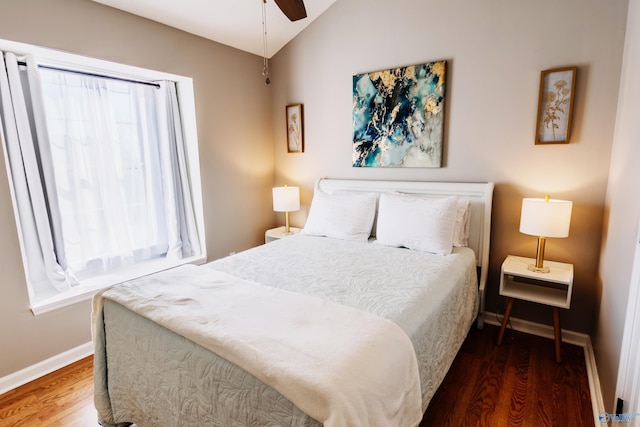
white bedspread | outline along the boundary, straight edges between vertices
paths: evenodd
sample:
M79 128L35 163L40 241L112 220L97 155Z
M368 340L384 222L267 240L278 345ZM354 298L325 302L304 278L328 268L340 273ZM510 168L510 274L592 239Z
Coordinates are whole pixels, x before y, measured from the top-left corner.
M327 426L416 426L423 415L418 369L413 345L403 330L393 322L361 310L316 297L262 285L205 267L185 266L173 270L133 281L107 290L94 299L94 316L101 311L102 298L111 299L214 352L249 372L284 395L303 411Z
M474 252L469 248L455 248L452 254L445 256L369 243L363 243L298 234L215 261L204 266L269 286L303 293L368 312L391 321L400 326L411 339L418 358L424 410L445 376L477 313L478 301L477 277Z

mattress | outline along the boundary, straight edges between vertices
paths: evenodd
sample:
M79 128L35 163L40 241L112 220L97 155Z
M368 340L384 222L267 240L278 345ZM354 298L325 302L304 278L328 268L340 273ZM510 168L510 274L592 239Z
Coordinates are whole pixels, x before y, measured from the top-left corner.
M478 300L475 255L469 248L455 248L451 255L443 256L367 243L351 242L325 238L299 235L276 241L202 266L276 288L308 294L379 316L397 324L411 340L418 362L423 411L439 386L476 316ZM204 426L265 425L308 426L320 424L268 385L205 348L109 300L105 300L101 313L96 313L105 326L96 333L96 405L104 426L124 422L135 422L140 426L200 425Z

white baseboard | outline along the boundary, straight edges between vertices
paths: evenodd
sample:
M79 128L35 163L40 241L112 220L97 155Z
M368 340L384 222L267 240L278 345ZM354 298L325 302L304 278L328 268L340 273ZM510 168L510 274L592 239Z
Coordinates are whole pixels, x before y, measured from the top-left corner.
M596 362L591 340L589 335L564 329L562 329L562 341L571 344L577 345L583 347L592 405L594 420L596 426L601 424L599 414L605 411L604 406L601 388L596 366ZM521 332L547 338L554 339L554 330L552 326L537 323L512 317L509 317L509 323L512 329ZM499 321L497 313L485 312L485 323L501 326L501 316Z
M4 377L0 378L0 394L3 394L18 387L68 365L93 354L94 350L92 341L59 354Z

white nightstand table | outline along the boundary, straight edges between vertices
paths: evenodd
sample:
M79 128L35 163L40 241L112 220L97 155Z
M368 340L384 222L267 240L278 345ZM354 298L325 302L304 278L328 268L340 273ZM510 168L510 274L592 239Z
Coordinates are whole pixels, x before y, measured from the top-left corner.
M535 264L535 259L520 257L508 255L502 265L500 280L500 295L507 297L507 304L497 343L501 345L513 304L514 299L518 299L547 305L553 307L555 347L555 356L556 362L561 363L561 332L559 312L560 308L570 309L573 280L573 265L559 262L544 261L544 265L550 267L550 272L546 273L533 272L528 269L528 264Z
M270 229L265 232L265 243L268 243L286 237L299 233L301 230L300 228L290 227L290 234L285 234L285 226L281 226L276 228Z

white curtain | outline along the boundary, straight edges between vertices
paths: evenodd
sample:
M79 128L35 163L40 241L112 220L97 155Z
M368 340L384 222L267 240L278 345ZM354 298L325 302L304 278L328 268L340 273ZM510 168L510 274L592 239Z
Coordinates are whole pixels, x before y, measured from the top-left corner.
M177 109L174 82L162 82L156 86L53 70L41 70L49 131L51 139L65 247L70 266L81 278L116 270L141 261L162 258L177 260L194 254L193 243L199 251L195 229L188 181L185 169L181 122Z
M18 215L17 221L22 242L27 278L32 285L30 296L35 292L51 287L61 292L78 283L71 273L66 271L63 251L59 256L55 249L53 232L57 227L49 212L43 179L38 162L46 159L41 158L38 147L41 142L36 134L34 128L43 126L41 121L36 125L33 121L34 117L27 108L27 104L38 104L41 100L31 98L38 91L25 91L29 86L28 74L20 71L17 57L12 53L7 52L2 55L2 67L0 71L1 126L3 141L8 158L13 188L13 195Z
M161 131L160 144L164 149L164 170L171 173L173 185L165 187L165 198L174 202L166 204L169 223L174 225L170 228L169 250L167 254L168 258L176 259L200 253L201 249L196 226L195 214L192 202L188 173L186 148L183 137L180 113L178 103L176 86L174 82L164 81L159 82L162 93L158 100L165 105L158 109L165 115L161 120L168 125Z
M156 116L153 92L155 87L116 81L79 74L45 69L41 73L58 197L61 214L65 249L71 268L82 278L108 272L130 265L140 260L156 258L166 253L166 225L162 211L163 199L153 198L162 182L157 145L155 141Z
M1 114L13 185L31 292L47 292L47 287L63 292L83 279L115 271L137 263L160 259L177 260L201 253L187 169L187 160L175 83L165 81L152 85L101 77L45 67L38 69L33 60L27 60L27 71L20 71L16 55L5 53L7 74L0 73Z

